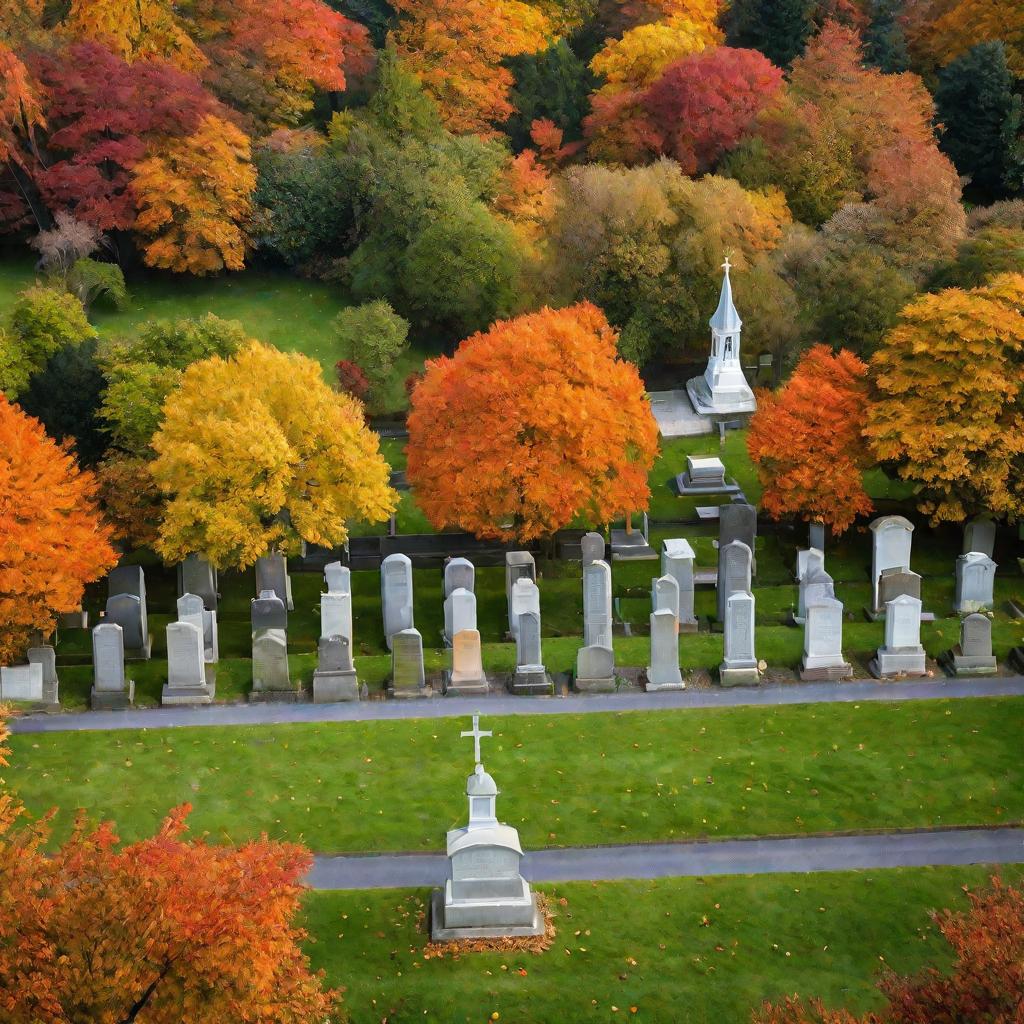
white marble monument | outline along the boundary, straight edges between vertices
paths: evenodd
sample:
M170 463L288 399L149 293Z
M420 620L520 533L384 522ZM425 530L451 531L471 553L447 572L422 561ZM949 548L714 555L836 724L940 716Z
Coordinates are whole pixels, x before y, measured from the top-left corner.
M413 594L413 579L411 559L404 554L396 553L383 559L380 571L383 626L388 649L392 650L392 638L397 632L414 629Z
M880 600L879 582L883 570L895 568L910 568L910 560L914 525L903 517L892 515L875 519L869 526L873 536L872 561L872 602L871 611L877 615L884 614L885 605Z
M677 580L679 592L678 623L680 632L695 632L698 626L694 611L695 554L690 542L681 538L663 540L661 556L661 575L671 575Z
M650 616L650 664L647 668L645 689L649 691L680 690L685 688L679 664L677 619L669 607L653 610Z
M878 651L869 668L876 677L883 678L899 675L918 676L926 674L926 655L920 641L922 604L920 599L907 595L901 595L887 603L885 614L885 644Z
M800 674L803 681L826 681L850 678L853 673L852 665L845 660L842 649L844 605L832 596L815 596L805 608L803 655Z
M958 615L992 609L994 602L994 579L997 565L987 554L980 551L973 551L958 556L955 568L955 599L954 608Z
M202 626L190 621L178 621L167 624L166 631L168 674L167 684L162 688L161 705L201 705L213 703L215 693L214 670L206 661Z
M134 704L134 680L126 679L124 653L123 632L120 624L104 622L92 630L94 681L90 696L91 707L95 710L122 709Z
M760 677L755 649L755 598L751 593L739 590L730 594L726 602L724 622L724 658L719 669L720 685L727 686L759 684Z

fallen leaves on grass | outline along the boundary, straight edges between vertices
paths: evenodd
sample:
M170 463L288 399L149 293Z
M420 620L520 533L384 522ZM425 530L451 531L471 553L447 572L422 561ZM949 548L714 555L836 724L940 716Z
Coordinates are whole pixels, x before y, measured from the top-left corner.
M457 940L452 942L437 943L429 942L423 949L423 960L441 959L448 955L457 960L463 953L494 952L507 953L524 952L538 955L548 950L553 943L556 933L553 915L545 895L537 892L537 905L545 923L545 930L543 934L536 936L505 937ZM422 913L419 927L425 927L427 917ZM527 973L520 968L520 974Z

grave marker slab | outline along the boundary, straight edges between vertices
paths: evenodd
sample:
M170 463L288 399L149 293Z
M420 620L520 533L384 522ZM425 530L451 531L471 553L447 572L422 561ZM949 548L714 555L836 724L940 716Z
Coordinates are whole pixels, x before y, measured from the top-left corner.
M43 666L37 662L22 665L4 666L0 667L0 699L43 702Z
M294 610L291 581L287 571L287 562L285 556L279 552L273 552L257 559L255 569L257 595L261 595L266 591L273 591L284 604L288 611Z
M835 597L834 582L831 576L822 569L815 569L801 580L798 589L798 609L793 618L797 624L804 624L806 619L806 611L809 605Z
M206 560L196 554L190 554L177 566L178 588L178 595L194 594L200 597L206 610L213 611L217 610L218 595L218 581L217 570Z
M914 525L903 517L892 515L875 519L869 526L873 536L872 559L872 611L877 614L884 612L885 606L880 600L879 581L883 570L893 568L902 568L909 569Z
M454 590L462 589L475 594L475 567L470 560L460 557L448 559L444 567L444 598L448 598Z
M724 658L719 669L720 685L727 686L759 684L760 678L755 650L755 598L751 593L736 589L726 600L724 623Z
M525 578L536 584L536 567L534 558L529 552L523 551L506 552L505 561L505 578L506 594L510 634L515 637L517 629L517 614L513 606L513 594L515 585L517 581Z
M145 600L134 594L123 593L107 598L104 621L119 625L122 630L125 658L130 661L149 660L151 654L152 640L148 630Z
M284 630L275 628L263 628L253 633L252 645L253 685L250 699L265 700L294 700L298 694L297 686L293 684L290 678L287 649L287 636Z
M971 551L958 557L955 568L955 611L959 614L978 612L992 608L994 604L994 579L997 565L989 556L980 551Z
M392 640L392 680L388 690L389 696L400 698L420 698L429 696L425 681L422 638L419 632L414 628L407 628L394 634Z
M413 579L411 558L403 554L397 553L384 558L381 565L381 594L384 631L388 649L392 649L392 638L395 633L414 628L413 595Z
M480 633L475 628L455 631L452 644L452 666L446 677L444 693L451 696L464 695L480 695L488 693L488 683L483 669Z
M126 679L123 637L122 627L110 621L94 627L92 635L94 682L90 697L90 703L93 709L118 709L127 707L134 703L134 681Z
M602 560L596 560L583 568L584 645L612 648L612 586L610 566Z
M966 616L961 623L960 642L953 650L951 659L954 672L957 676L984 675L996 674L997 662L993 654L992 639L992 622L987 616L979 613L973 613Z
M352 616L352 593L338 592L329 592L320 596L321 628L320 637L344 636L351 644L353 635Z
M451 644L458 633L464 631L475 631L477 627L477 605L475 593L463 588L454 589L444 603L444 636L446 643Z
M996 534L996 524L989 517L979 516L973 518L966 523L964 529L962 553L979 552L991 559L994 553Z
M53 646L42 646L29 648L27 652L27 659L30 664L40 664L43 680L43 703L58 704L59 681L56 666L56 653Z
M325 565L324 570L325 580L328 592L337 593L351 594L351 571L338 560Z
M594 532L587 532L581 540L581 556L584 569L589 565L598 560L604 561L605 553L605 540L602 534Z
M798 582L810 573L817 570L824 571L825 567L824 551L812 548L807 550L798 551L795 577Z
M288 620L287 609L284 601L272 590L261 591L261 595L251 601L251 631L254 633L268 629L286 631Z
M670 690L680 690L685 688L679 665L677 620L670 608L661 608L652 612L650 616L650 631L651 663L647 668L645 689L649 691Z
M670 610L677 619L677 632L678 629L679 585L674 576L665 575L657 579L652 579L652 611Z
M718 617L720 621L724 621L728 598L735 593L751 593L752 561L752 552L748 545L740 541L734 541L719 550L719 571L717 587Z
M679 591L678 625L681 632L694 632L697 628L697 622L694 612L694 581L695 553L689 542L681 538L663 540L661 559L661 575L671 575L677 580Z
M318 642L318 666L313 675L313 702L317 704L352 701L358 701L360 696L357 674L355 670L349 638L342 635L321 636Z
M877 654L870 667L873 674L880 678L901 674L912 675L923 675L927 672L925 652L920 643L921 613L922 602L917 598L907 595L900 595L887 604L885 614L885 645L877 650Z
M168 680L162 691L161 705L199 705L212 703L215 693L215 682L212 668L207 667L202 626L189 621L176 621L168 624L166 629L167 645ZM200 619L204 611L200 607Z
M539 607L535 610L524 611L519 617L519 627L516 638L516 670L510 684L511 693L521 695L550 694L553 690L553 683L545 668L543 661L541 638L541 620Z
M851 677L853 673L852 665L844 660L842 647L844 605L833 597L819 596L812 599L806 608L803 655L800 676L805 681L838 680Z
M579 692L615 692L614 655L611 648L597 645L588 645L580 648L577 655L576 672L574 682L575 689Z

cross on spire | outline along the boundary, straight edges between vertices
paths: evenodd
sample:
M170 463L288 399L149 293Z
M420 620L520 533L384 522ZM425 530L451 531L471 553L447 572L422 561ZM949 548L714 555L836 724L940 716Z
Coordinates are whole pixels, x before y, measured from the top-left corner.
M725 271L727 276L731 266L730 260L728 254L726 254L724 260L723 264L721 266Z
M481 762L480 739L485 738L489 738L493 736L492 731L481 731L479 727L479 720L480 716L478 712L472 716L473 729L469 731L461 731L461 738L473 737L474 743L474 749L475 763L479 765Z

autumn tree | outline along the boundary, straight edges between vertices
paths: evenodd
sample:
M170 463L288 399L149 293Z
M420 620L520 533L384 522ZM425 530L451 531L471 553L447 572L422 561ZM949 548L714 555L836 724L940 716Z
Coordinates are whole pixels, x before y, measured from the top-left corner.
M42 226L44 215L42 204L38 202L32 182L32 171L39 158L37 134L46 126L40 86L22 60L4 39L5 32L0 32L0 164L6 171L0 178L0 224L10 230L21 227L34 217L38 226Z
M380 388L388 381L395 364L408 347L409 323L398 316L387 301L379 300L364 305L347 307L338 314L333 323L334 335L339 351L361 369L373 387Z
M1024 9L1021 5L1003 0L926 0L920 7L919 16L913 20L912 40L928 59L940 65L947 64L977 43L1000 40L1004 43L1009 67L1018 78L1024 76Z
M80 606L85 584L100 577L117 563L107 528L101 521L96 507L96 482L90 473L80 471L71 454L48 437L39 423L0 395L0 520L5 526L0 532L0 663L9 663L21 655L34 631L49 635L55 627L57 613L71 611Z
M648 474L657 451L657 429L636 368L616 357L616 334L599 309L587 302L559 310L547 309L502 322L465 340L454 355L428 362L425 378L414 387L409 421L408 474L421 508L435 527L456 526L482 537L523 542L550 535L579 515L596 524L646 506L649 499Z
M967 291L952 289L918 297L904 309L898 322L871 360L879 397L871 409L865 434L877 459L893 464L901 477L917 484L918 506L934 522L959 521L979 511L1014 517L1024 514L1024 412L1024 274L1008 274L995 277L989 284Z
M168 499L156 549L169 562L179 561L191 551L204 551L218 567L247 567L270 549L297 550L302 541L335 548L347 539L346 519L356 518L372 522L385 520L395 509L395 495L388 485L388 467L380 455L377 436L367 428L360 403L328 388L318 363L302 355L288 354L253 341L228 359L215 357L192 364L164 405L162 426L152 443L158 455L151 472Z
M777 392L761 392L747 438L748 450L763 486L762 507L776 520L790 516L823 521L837 534L844 532L859 515L868 515L873 506L863 486L862 475L870 458L861 439L868 412L867 365L844 348L835 354L827 345L815 345L804 354L787 383Z
M517 0L462 0L454 6L446 0L391 0L400 22L390 37L404 63L436 101L447 128L455 133L491 134L514 111L508 99L514 76L501 63L504 59L546 48L548 25L541 11Z

